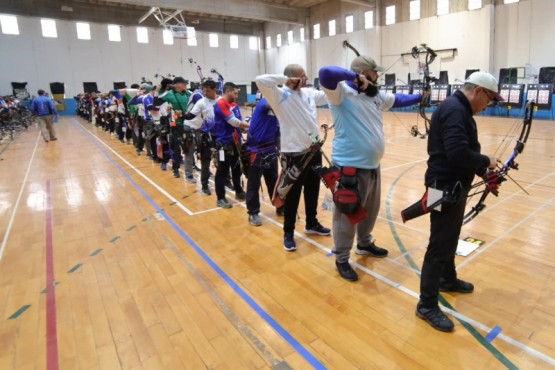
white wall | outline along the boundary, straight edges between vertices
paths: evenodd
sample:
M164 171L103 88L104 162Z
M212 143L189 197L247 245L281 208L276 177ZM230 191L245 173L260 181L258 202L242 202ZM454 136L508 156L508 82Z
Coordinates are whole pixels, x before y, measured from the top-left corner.
M103 24L91 24L91 40L77 40L75 22L57 20L58 38L43 38L41 32L40 19L29 17L18 17L20 36L5 35L0 32L0 58L2 65L0 72L0 95L11 94L11 81L28 82L28 89L33 95L40 87L48 91L50 82L64 82L66 87L66 96L70 97L82 91L84 82L97 82L100 91L106 91L112 88L115 81L125 81L129 85L140 80L143 76L153 80L155 74L176 74L197 82L196 66L191 66L188 59L193 57L203 68L204 75L208 76L211 68L215 68L229 81L248 85L260 71L258 50L249 50L249 37L239 36L239 49L229 49L229 35L219 34L219 48L209 48L208 43L208 34L197 32L198 47L187 46L186 40L174 39L174 45L164 45L162 41L162 30L149 28L149 44L137 44L135 27L121 27L122 42L109 42L107 26Z

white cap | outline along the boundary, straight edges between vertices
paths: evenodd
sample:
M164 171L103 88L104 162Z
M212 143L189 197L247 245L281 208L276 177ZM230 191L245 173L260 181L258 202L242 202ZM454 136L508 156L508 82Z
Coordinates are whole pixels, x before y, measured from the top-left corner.
M466 79L465 83L470 83L484 88L491 91L494 95L494 99L497 101L504 101L504 99L498 92L498 83L494 76L486 72L477 71L473 73Z

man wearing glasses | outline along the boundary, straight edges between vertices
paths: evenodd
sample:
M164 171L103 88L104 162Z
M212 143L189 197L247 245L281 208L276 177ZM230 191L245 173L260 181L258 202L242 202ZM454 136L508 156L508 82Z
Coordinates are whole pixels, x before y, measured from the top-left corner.
M464 215L467 196L473 179L475 175L482 176L486 173L486 169L495 169L497 161L494 156L480 154L481 147L478 138L477 126L473 116L482 111L492 102L505 100L498 94L498 83L491 74L484 72L475 72L468 77L462 88L444 101L432 115L427 148L429 156L427 170L425 176L425 184L428 189L452 192L460 188L458 200L447 204L443 203L440 210L436 208L430 213L431 225L429 242L422 266L420 290L420 300L416 309L416 315L426 321L437 330L449 332L454 329L454 324L438 307L438 292L472 293L474 289L473 285L457 278L455 266L455 255Z

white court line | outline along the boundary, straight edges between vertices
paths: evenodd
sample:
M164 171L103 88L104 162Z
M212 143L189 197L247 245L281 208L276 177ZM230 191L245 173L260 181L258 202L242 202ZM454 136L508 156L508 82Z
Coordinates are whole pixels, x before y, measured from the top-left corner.
M483 248L475 250L478 252L474 254L468 258L463 262L457 266L457 272L477 257L482 253L483 253L493 246L497 244L500 240L504 238L531 218L544 209L549 206L553 206L552 202L555 200L555 196L549 200L522 219L517 223L500 235L493 241L489 243Z
M15 216L19 207L19 204L23 194L24 189L26 185L30 172L31 167L35 156L39 141L40 137L40 132L39 132L31 158L22 184L12 213L9 221L8 226L5 232L2 243L0 247L0 262L7 244L8 239L11 233Z
M419 294L398 283L351 260L353 266L380 281L396 289L397 289L414 298L419 299ZM497 337L519 349L551 365L555 366L555 359L522 343L503 334L501 334ZM455 311L442 307L442 310L446 311L461 320L465 321L487 333L491 332L491 328ZM330 249L296 231L294 235L328 254L332 252ZM169 199L178 203L172 196L139 171L134 169L158 190ZM111 148L86 129L82 127L80 127L98 140L132 168L135 168ZM271 223L281 228L283 227L283 224L263 214L261 216ZM234 201L234 203L246 208L245 202L238 202ZM183 206L184 212L187 209Z

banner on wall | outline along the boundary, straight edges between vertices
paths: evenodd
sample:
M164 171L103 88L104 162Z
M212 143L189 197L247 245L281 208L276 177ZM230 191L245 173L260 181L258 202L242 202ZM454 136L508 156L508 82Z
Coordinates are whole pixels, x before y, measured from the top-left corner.
M27 82L11 82L13 94L15 96L20 100L24 100L30 98L30 95L27 89Z

